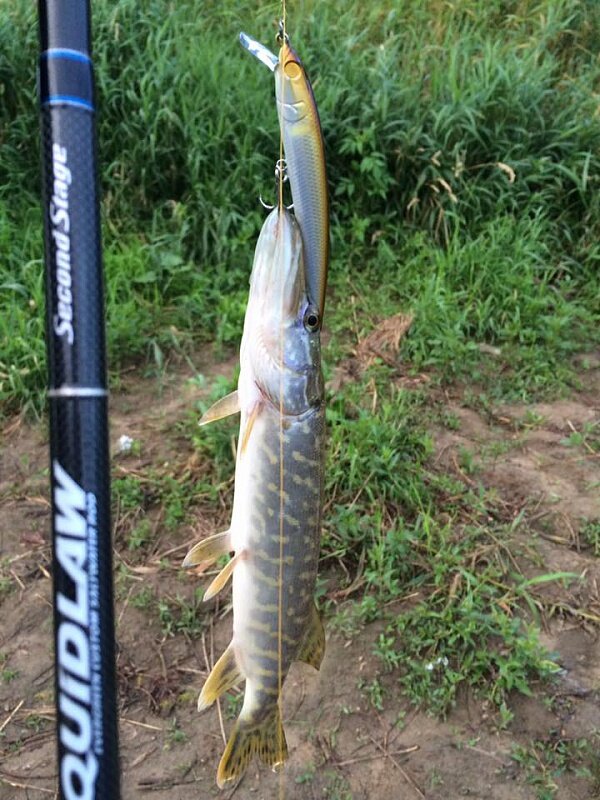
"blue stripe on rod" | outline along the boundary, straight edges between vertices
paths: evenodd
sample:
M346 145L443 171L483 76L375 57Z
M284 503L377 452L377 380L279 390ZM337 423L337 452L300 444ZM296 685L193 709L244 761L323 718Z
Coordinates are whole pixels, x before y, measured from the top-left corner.
M42 101L42 106L65 105L81 108L91 111L96 111L93 105L83 98L70 95L51 95Z
M56 58L62 58L85 63L92 63L90 57L79 51L66 48L52 48L41 53L41 58L51 59Z

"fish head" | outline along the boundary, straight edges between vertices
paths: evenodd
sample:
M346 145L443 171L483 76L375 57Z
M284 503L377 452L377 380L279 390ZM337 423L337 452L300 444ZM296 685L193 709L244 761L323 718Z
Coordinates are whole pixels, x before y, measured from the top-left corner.
M265 221L256 248L250 284L250 292L246 315L241 357L243 366L247 365L254 383L265 398L287 415L299 415L320 404L324 395L320 364L320 319L318 309L310 303L306 293L306 281L301 232L295 219L284 207L273 210Z

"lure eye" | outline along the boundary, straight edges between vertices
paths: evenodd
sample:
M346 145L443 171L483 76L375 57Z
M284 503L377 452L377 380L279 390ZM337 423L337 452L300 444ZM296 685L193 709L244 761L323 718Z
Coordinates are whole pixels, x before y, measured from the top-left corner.
M305 329L310 332L315 332L319 329L320 325L320 318L317 310L313 307L309 306L305 312L303 321Z
M301 76L302 71L299 65L294 61L287 61L284 67L285 75L292 80L296 79Z

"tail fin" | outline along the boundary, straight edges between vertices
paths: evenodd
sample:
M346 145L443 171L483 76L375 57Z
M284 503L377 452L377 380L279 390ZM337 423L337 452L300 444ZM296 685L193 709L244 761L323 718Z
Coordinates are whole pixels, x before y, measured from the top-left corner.
M241 777L251 760L256 754L267 765L274 767L282 763L287 757L288 751L279 708L277 705L271 714L258 724L251 723L238 719L232 732L218 767L217 782L219 788L223 788L225 782Z

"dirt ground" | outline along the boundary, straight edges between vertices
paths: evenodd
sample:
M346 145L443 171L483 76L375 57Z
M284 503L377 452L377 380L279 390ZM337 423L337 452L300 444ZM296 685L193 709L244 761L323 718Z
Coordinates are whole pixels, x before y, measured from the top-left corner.
M218 520L201 517L165 538L159 530L147 564L131 563L127 547L116 547L118 644L123 798L179 799L220 797L249 800L337 798L341 800L492 798L496 800L534 800L543 796L527 780L527 770L510 757L514 746L530 747L531 742L575 741L600 729L599 559L579 534L585 521L600 519L600 453L575 439L570 447L564 441L600 420L600 358L588 359L580 374L583 388L564 401L531 406L505 405L480 414L465 405L461 387L446 393L447 409L461 424L434 430L437 464L468 483L483 484L522 509L535 538L540 572L569 571L584 575L582 582L552 598L559 613L549 616L541 637L550 650L557 653L563 671L555 687L530 698L515 696L511 708L515 716L507 730L500 730L483 703L465 694L447 720L441 721L414 710L403 697L394 676L385 675L371 651L382 625L375 622L350 641L330 630L325 661L319 674L304 665L294 665L285 687L284 720L291 758L280 775L252 765L241 783L220 793L215 784L216 767L223 749L221 726L231 726L232 710L222 705L223 722L214 708L199 716L194 705L207 671L229 641L231 624L226 595L200 637L166 634L157 614L135 606L132 599L145 585L167 597L193 597L198 578L180 573L179 564L189 545L213 530ZM0 606L0 798L7 800L55 796L56 776L52 688L49 521L46 429L15 419L3 429L0 459ZM178 469L193 457L193 449L179 426L201 393L190 370L159 381L128 374L112 395L111 434L113 448L123 433L141 442L141 454L114 457L115 475L126 471L141 474L153 465ZM600 798L596 780L569 772L556 778L558 799L569 800ZM358 689L358 681L378 676L387 690L383 712L376 711ZM233 368L231 361L218 369L225 375ZM466 452L472 460L470 471L464 468Z

